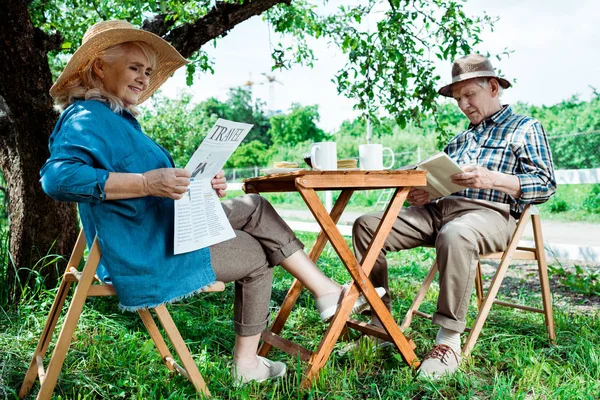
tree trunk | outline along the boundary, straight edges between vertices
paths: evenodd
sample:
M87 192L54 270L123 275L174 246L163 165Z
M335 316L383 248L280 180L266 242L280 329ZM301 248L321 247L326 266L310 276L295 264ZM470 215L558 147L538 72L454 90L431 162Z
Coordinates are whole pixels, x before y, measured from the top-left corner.
M0 15L4 16L0 28L0 166L8 187L10 231L10 258L8 267L9 299L17 303L24 291L37 287L38 275L48 287L54 287L65 262L51 263L52 257L44 257L53 254L61 255L69 253L75 241L77 226L77 215L73 204L55 202L43 192L39 183L39 170L48 156L48 139L58 115L54 110L48 91L52 82L42 35L35 30L30 19L25 1L0 2Z

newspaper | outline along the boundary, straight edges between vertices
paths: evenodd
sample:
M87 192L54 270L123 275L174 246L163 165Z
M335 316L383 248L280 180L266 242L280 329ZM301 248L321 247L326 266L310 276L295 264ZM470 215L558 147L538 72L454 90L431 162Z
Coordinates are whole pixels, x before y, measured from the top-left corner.
M191 174L190 185L186 194L179 200L175 201L174 255L194 251L235 237L234 232L222 208L218 197L211 185L211 180L223 167L227 160L243 140L253 125L218 119L217 121L185 167Z

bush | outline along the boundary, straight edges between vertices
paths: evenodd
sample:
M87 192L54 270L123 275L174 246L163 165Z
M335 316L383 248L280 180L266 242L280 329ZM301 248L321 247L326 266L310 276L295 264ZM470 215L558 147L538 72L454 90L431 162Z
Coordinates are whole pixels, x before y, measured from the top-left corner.
M556 197L551 199L548 203L548 207L550 212L553 213L558 213L567 211L569 208L569 204L563 199L559 197Z
M591 191L586 197L583 202L583 208L590 213L596 214L600 214L600 185L594 185Z

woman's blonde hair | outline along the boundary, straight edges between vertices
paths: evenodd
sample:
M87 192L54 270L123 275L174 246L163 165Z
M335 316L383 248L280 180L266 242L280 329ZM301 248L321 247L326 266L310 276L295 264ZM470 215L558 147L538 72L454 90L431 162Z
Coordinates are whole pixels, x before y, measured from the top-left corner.
M89 61L80 72L72 77L70 81L57 91L54 97L55 103L62 111L77 100L97 100L107 103L111 110L115 112L119 112L123 110L127 110L135 116L139 114L139 109L136 105L125 106L121 99L105 90L102 81L94 71L93 67L97 60L101 61L108 64L112 64L122 57L133 47L137 48L143 52L154 70L156 66L157 55L155 49L147 43L138 41L139 42L126 42L108 48L102 51L94 58Z

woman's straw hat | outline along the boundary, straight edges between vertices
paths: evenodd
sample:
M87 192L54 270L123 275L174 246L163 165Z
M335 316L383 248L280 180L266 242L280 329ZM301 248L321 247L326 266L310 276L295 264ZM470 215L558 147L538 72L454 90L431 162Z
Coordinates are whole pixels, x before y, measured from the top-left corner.
M452 83L442 87L437 91L441 96L452 97L452 86L456 83L470 79L482 77L488 77L497 79L501 87L505 89L511 86L511 83L507 80L498 76L497 76L491 63L487 58L479 54L471 54L455 60L452 69Z
M138 104L142 103L146 100L179 68L188 62L177 50L159 36L137 28L128 22L120 20L98 22L90 27L83 37L81 45L69 60L65 68L50 90L50 95L54 97L56 93L75 76L93 59L102 51L108 48L122 43L136 41L145 42L154 48L157 56L156 65L151 74L148 87L141 93Z

